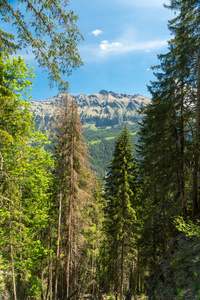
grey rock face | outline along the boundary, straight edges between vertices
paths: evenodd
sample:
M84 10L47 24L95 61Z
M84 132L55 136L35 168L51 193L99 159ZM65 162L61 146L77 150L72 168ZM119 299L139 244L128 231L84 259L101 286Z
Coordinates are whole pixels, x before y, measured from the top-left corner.
M150 103L150 99L138 94L134 95L130 95L117 93L110 91L101 90L98 94L94 94L88 95L83 94L72 96L74 99L78 107L80 117L82 121L83 125L94 124L98 127L105 126L111 126L120 124L124 122L137 122L141 118L137 111L140 107L144 107ZM49 126L51 117L57 115L59 110L58 109L59 104L62 100L62 98L67 93L61 93L56 96L45 100L37 101L32 101L30 109L31 113L35 116L36 128L44 132L46 131L48 126Z

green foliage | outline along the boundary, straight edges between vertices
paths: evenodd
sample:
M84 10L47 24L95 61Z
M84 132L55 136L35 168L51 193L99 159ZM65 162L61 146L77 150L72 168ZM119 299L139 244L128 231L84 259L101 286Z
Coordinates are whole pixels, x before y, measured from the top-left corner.
M194 195L193 206L191 200L195 190L195 179L192 187L191 183L196 174L197 182L199 160L198 123L194 123L195 117L198 121L199 73L199 0L171 0L169 8L178 12L174 19L169 22L169 28L174 36L169 43L169 50L167 54L159 56L161 65L154 67L156 79L149 87L152 97L152 103L144 109L145 118L140 127L139 151L140 159L140 176L133 155L133 142L137 141L138 124L121 125L110 128L87 128L84 134L88 141L84 140L77 108L73 101L65 102L54 132L55 144L53 162L51 155L45 150L48 140L42 133L32 131L33 124L29 110L31 81L34 77L33 72L21 57L11 59L3 51L31 45L34 53L41 66L49 69L49 79L56 81L61 88L68 85L60 78L60 73L70 74L72 69L82 64L77 49L77 43L82 37L76 26L77 17L73 13L62 10L60 1L38 1L36 6L33 0L19 0L19 9L15 9L5 0L0 8L4 21L13 21L18 29L19 44L13 44L13 35L0 31L0 137L0 299L44 299L63 298L80 286L80 293L89 293L101 297L104 291L111 300L119 294L134 297L136 293L145 289L144 278L148 277L153 280L152 297L156 299L190 299L199 298L199 251L200 221L192 222L190 218L186 219L195 203L198 212L198 197ZM101 183L96 187L94 177L90 170L88 148L92 155L94 164L102 177L106 176L105 191ZM170 247L167 243L173 239L178 230L184 232L174 240L180 247ZM24 9L33 16L28 25L23 17ZM57 282L58 290L52 285ZM60 26L64 28L61 33Z
M9 153L2 152L6 160L6 164L9 176L10 185L8 187L4 182L3 191L3 195L11 200L4 204L0 210L1 220L1 238L2 256L5 264L9 266L7 269L8 273L13 266L15 271L20 274L21 278L19 285L23 283L24 293L30 291L30 295L39 295L41 291L40 283L41 279L38 273L40 266L47 258L49 251L44 243L43 235L48 223L48 211L47 192L50 180L50 176L47 171L51 163L49 155L40 147L34 148L29 144L31 140L24 144L15 143L15 146L9 149ZM14 258L14 264L10 260L10 251L8 245L12 245L12 250ZM37 139L34 136L34 141ZM18 290L21 288L17 286ZM46 141L43 139L43 143Z
M86 139L88 145L88 149L91 156L91 162L94 170L101 178L105 177L108 171L108 167L111 160L114 149L114 145L117 137L123 129L124 124L112 127L98 128L90 129L92 128L85 128L83 135ZM130 139L132 144L136 144L138 139L137 136L137 132L139 125L137 124L127 124L127 127L130 133L131 131ZM134 156L137 156L136 152L134 152Z
M191 217L191 213L198 218L199 206L198 196L199 192L199 116L200 87L199 82L200 63L199 50L199 21L200 3L196 0L189 1L171 0L167 7L175 12L175 17L167 23L173 37L168 44L168 53L159 55L159 65L153 67L155 78L148 88L152 96L152 103L143 110L144 118L140 127L138 153L141 158L139 165L140 175L144 183L142 193L144 214L142 216L144 225L142 229L140 243L144 267L153 275L157 270L161 258L167 254L169 241L177 234L176 226L183 231L198 235L198 229L189 222L183 222L187 215ZM183 220L177 217L184 215ZM176 219L176 225L171 221ZM185 298L180 292L180 297ZM152 282L151 287L155 290ZM159 295L159 286L157 290Z
M94 127L96 128L91 127L87 128L88 127L83 128L85 129L83 133L85 138L86 138L87 142L94 141L102 140L108 138L108 137L115 138L118 136L123 129L125 125L125 124L120 124L122 125L117 125L110 127ZM129 132L133 132L132 133L137 131L139 127L140 126L136 123L137 124L126 124ZM131 137L132 139L132 136Z
M0 68L1 72L0 85L0 127L1 143L4 144L13 142L13 138L15 139L19 138L29 130L30 130L30 125L34 123L31 120L31 115L27 108L30 104L29 102L30 98L30 94L28 94L32 84L30 80L34 77L33 70L28 68L28 66L21 57L10 59L8 55L0 54Z
M2 1L0 8L0 12L3 21L11 23L16 29L16 42L15 44L13 34L7 33L0 29L0 46L1 52L7 51L11 53L17 49L31 47L32 51L40 66L49 71L49 79L52 86L55 81L60 89L68 90L68 83L63 80L60 74L65 74L70 75L73 69L75 69L82 64L77 46L78 42L83 38L77 27L76 22L78 18L74 13L74 11L68 11L66 8L69 3L68 0L64 2L60 0L52 1L45 1L39 0L36 5L35 0L20 0L18 3L18 7L8 1Z
M106 201L105 212L105 220L104 224L106 232L107 244L106 243L108 261L107 280L109 280L109 284L114 288L116 294L119 292L119 287L121 286L121 290L125 279L125 274L129 275L131 262L134 258L134 244L137 232L136 225L136 211L135 213L138 186L137 169L133 159L132 145L130 141L130 135L126 126L118 136L115 145L113 156L106 179L105 196ZM121 284L119 282L119 278L121 278ZM124 271L122 268L123 264Z
M2 71L2 75L0 84L0 117L0 127L2 138L0 145L1 162L0 185L0 196L1 200L0 215L1 231L0 229L1 252L3 275L2 281L6 283L6 288L5 293L12 295L12 291L15 284L17 294L23 299L28 292L30 297L41 295L41 280L39 271L41 265L47 258L49 254L49 249L47 249L43 235L46 229L48 222L48 196L47 191L49 187L51 177L48 172L48 168L52 163L50 155L41 147L47 143L47 138L40 133L33 133L31 129L33 124L31 114L27 109L30 97L28 93L31 83L30 79L34 77L32 70L29 70L22 57L10 59L8 56L1 56L0 64ZM7 279L7 274L11 274L12 281Z
M185 221L183 217L180 216L176 218L174 222L177 229L182 232L188 236L193 236L200 237L200 221L198 220L197 219L195 223L188 217L186 221Z

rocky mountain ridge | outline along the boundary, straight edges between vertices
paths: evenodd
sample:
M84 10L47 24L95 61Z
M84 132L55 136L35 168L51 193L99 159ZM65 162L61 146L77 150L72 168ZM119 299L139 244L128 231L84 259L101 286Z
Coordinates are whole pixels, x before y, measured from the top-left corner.
M144 96L138 94L132 95L117 93L110 91L110 92L102 90L98 93L89 95L81 94L74 96L72 96L78 106L79 114L82 121L83 125L93 124L97 127L118 125L126 122L136 123L141 117L138 113L138 109L147 105L150 103L150 99ZM35 116L36 129L39 129L45 132L50 122L51 117L58 114L58 108L59 104L62 100L62 98L67 94L65 93L60 93L56 96L45 100L36 101L32 101L30 109L31 113Z

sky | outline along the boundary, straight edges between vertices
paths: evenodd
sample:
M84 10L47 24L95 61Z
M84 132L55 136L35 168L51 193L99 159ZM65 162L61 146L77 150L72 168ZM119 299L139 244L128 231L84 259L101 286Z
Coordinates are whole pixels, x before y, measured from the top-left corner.
M102 89L118 93L135 94L139 94L150 97L147 87L151 80L155 80L151 67L159 63L156 55L167 52L167 42L171 37L167 25L168 21L174 17L173 13L169 10L163 7L163 2L168 5L170 0L71 0L68 6L68 10L74 10L75 14L79 15L78 26L85 39L80 42L78 48L84 65L78 69L74 70L71 76L64 78L70 83L69 90L71 95L97 93ZM33 100L42 100L58 95L58 88L49 89L47 74L38 66L31 52L27 55L24 51L22 54L35 70L36 79L33 82L32 94Z

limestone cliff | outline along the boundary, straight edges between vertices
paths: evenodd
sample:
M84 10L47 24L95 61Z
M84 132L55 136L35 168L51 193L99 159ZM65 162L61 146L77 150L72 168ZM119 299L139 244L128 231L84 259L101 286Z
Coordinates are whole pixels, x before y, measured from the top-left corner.
M83 125L93 124L97 127L118 125L127 122L136 123L141 117L138 113L138 109L150 103L150 99L139 94L131 95L116 93L109 91L101 90L98 94L94 94L88 95L82 94L74 96L73 97L75 101L78 106L80 118L81 118ZM44 132L46 131L49 124L52 116L58 114L58 105L65 93L61 93L56 96L45 100L37 101L32 101L30 110L35 117L36 129L40 129Z

